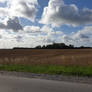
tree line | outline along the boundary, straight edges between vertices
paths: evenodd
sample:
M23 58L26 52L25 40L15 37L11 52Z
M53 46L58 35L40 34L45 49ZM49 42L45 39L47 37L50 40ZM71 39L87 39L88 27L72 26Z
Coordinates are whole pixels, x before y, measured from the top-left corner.
M83 47L85 46L75 47L76 46L69 44L71 45L67 45L64 43L55 43L51 44L40 46L42 45L40 45L33 48L29 48L17 47L12 48L15 49L83 49L92 48L92 47Z
M67 45L64 43L52 43L54 44L45 45L41 46L41 45L35 47L35 49L81 49L85 48L83 49L88 48L92 48L90 47L83 47L85 46L75 47L76 46L69 44L71 45Z

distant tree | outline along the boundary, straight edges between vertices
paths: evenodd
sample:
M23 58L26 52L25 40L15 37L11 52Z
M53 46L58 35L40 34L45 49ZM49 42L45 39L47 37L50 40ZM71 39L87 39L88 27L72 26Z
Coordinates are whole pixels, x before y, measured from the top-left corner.
M86 48L84 46L80 46L80 48Z
M34 47L37 49L41 49L41 46L40 45L38 46Z
M69 48L74 48L74 45L71 45L70 43Z
M45 49L46 48L44 44L42 47L42 49Z

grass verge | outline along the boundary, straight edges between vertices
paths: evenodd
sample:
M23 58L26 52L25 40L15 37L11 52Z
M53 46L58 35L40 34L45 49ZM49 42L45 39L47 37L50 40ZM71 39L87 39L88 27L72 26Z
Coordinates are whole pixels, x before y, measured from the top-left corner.
M51 66L47 65L49 66L41 65L34 65L30 66L22 65L0 65L0 70L10 71L23 72L28 72L40 74L44 73L45 74L55 74L62 75L60 74L65 75L70 75L85 76L92 76L92 66L87 66L89 67L85 66L67 66L69 67L64 66L60 66L50 65Z

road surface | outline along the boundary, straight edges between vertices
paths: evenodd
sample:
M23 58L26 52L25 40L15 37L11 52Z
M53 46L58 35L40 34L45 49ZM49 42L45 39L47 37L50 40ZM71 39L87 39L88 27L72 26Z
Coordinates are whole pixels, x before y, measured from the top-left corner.
M47 80L40 79L24 78L17 77L3 76L0 75L0 92L92 92L92 85L90 84L73 83L65 82L59 81L61 82L57 81Z

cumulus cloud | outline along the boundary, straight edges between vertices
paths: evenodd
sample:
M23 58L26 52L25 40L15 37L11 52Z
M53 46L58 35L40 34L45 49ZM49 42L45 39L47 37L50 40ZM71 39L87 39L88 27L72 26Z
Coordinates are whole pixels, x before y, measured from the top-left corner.
M25 26L24 29L25 34L28 33L29 33L28 36L30 37L34 36L34 38L35 40L33 41L37 41L34 43L39 43L39 45L42 44L40 45L44 44L42 45L51 43L59 41L61 40L59 40L64 33L61 31L56 30L58 31L56 31L52 28L49 26L45 25L41 27L37 26ZM29 31L29 29L30 29L30 30Z
M51 35L55 36L53 35L58 36L63 34L63 32L61 31L56 30L58 31L56 31L51 27L47 25L45 25L41 27L37 26L25 26L24 28L24 32L27 33L37 34L40 35L38 34L45 36L43 35L48 35L46 36Z
M77 32L70 35L64 35L60 38L62 39L64 43L70 44L74 44L76 46L92 46L92 26L87 26L85 27L81 30L80 30Z
M0 7L0 16L2 19L5 15L6 17L8 13L8 9L6 8L7 9Z
M64 43L70 45L68 44L72 44L76 46L92 46L92 26L89 26L85 27L77 32L71 33L70 35L68 34L64 34L61 30L57 31L56 31L52 28L48 26L44 25L46 26L41 27L35 26L29 26L28 31L30 27L30 29L31 29L28 34L27 30L27 27L25 28L26 30L23 31L19 33L16 32L16 34L9 34L9 33L5 31L1 31L0 34L2 37L0 40L0 41L2 40L3 45L4 45L3 47L7 46L8 48L12 47L16 46L15 47L19 46L22 47L20 46L27 47L34 47L38 45L43 45L50 44L54 42L59 42ZM32 30L32 28L36 29L38 30ZM47 31L44 29L48 29ZM10 45L11 42L11 47ZM1 48L1 44L0 46Z
M27 33L34 33L38 34L45 33L47 34L53 32L53 29L45 25L41 27L37 26L26 26L24 27L24 31Z
M35 14L37 11L36 5L38 4L37 1L38 0L10 0L9 4L10 10L12 14L13 15L17 15L19 17L23 17L28 19L32 21L34 20L35 16ZM16 6L17 4L17 8Z
M22 42L23 40L23 36L18 35L18 36L15 37L16 41L18 42Z
M4 3L7 5L4 7L0 6L0 29L13 30L14 32L18 32L18 30L23 30L23 29L20 23L19 24L19 19L18 18L22 17L31 21L34 21L35 19L38 6L38 1L36 0L0 0L0 3Z
M24 29L25 32L28 33L36 33L40 32L40 27L38 26L25 26Z
M1 0L0 2L8 2L6 3L6 7L3 7L5 8L0 7L0 13L1 11L0 15L2 15L2 17L5 16L12 16L21 17L31 20L29 21L34 21L36 15L38 3L37 0L3 0L5 1Z
M0 0L0 3L6 2L8 0Z
M50 24L54 26L59 26L64 24L69 25L75 26L79 25L92 24L92 9L85 8L81 10L79 10L77 6L74 4L66 5L63 0L49 0L49 3L47 7L45 7L41 18L40 23L46 24Z
M23 29L20 23L19 24L19 19L16 17L12 17L14 18L8 18L5 22L7 23L0 23L0 29L11 30L15 31L13 32L18 32L19 30L23 30Z

